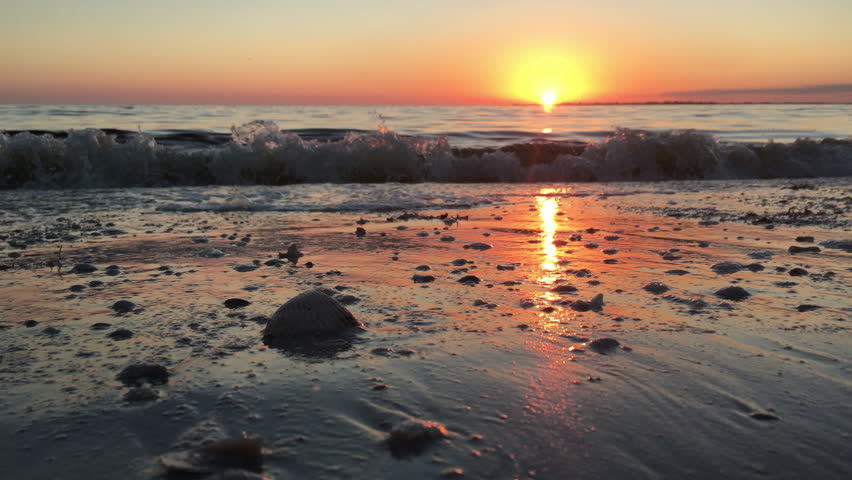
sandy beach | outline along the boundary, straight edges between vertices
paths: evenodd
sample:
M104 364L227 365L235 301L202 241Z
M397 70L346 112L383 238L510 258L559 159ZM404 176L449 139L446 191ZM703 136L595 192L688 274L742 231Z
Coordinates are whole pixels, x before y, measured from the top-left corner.
M262 464L239 473L219 469L193 478L669 478L843 478L852 466L848 445L852 428L849 317L852 288L850 180L843 178L794 182L789 180L558 185L339 185L1 192L0 303L0 412L2 464L9 478L185 478L163 467L162 456L245 434L263 438ZM332 338L308 338L285 346L264 344L262 331L277 308L298 294L318 288L339 300L365 327L363 331ZM394 448L393 430L408 420L435 422L444 428L414 449ZM162 366L168 377L126 384L118 377L125 367L138 364ZM294 263L279 257L294 243L304 255ZM406 211L376 205L406 205L417 200L422 208Z

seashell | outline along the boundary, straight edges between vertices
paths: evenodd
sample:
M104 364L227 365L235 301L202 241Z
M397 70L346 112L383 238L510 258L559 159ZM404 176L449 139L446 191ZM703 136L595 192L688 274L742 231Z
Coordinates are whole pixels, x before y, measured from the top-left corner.
M306 334L322 332L333 332L349 328L364 327L346 308L333 298L318 290L312 290L301 294L289 300L276 311L268 322L263 336L278 339L288 338Z
M171 472L202 473L212 473L233 468L242 468L252 470L259 470L262 463L262 455L263 439L259 437L249 438L244 436L243 438L221 440L212 444L192 450L168 453L158 457L159 463L166 469Z
M600 310L603 306L604 305L603 294L596 294L589 302L590 305L593 310Z

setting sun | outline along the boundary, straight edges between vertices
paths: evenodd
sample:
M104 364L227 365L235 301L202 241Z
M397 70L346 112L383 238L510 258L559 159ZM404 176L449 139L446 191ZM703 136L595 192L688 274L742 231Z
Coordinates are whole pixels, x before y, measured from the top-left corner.
M505 56L516 59L506 65L505 96L526 103L539 103L546 109L559 102L570 102L584 99L590 94L583 58L573 52L527 46L527 47L507 52Z

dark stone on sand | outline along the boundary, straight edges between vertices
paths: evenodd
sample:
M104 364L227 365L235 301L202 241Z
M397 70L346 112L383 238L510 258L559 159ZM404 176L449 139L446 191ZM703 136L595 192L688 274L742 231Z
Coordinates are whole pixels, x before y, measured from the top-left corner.
M355 296L351 295L341 295L335 298L340 303L344 305L352 305L361 301L361 299Z
M661 282L657 281L652 281L642 287L642 288L650 293L656 294L660 294L665 292L669 290L669 287Z
M83 264L76 264L70 271L70 273L83 274L87 273L91 273L97 271L97 267L89 264L81 263Z
M749 415L751 418L762 421L772 421L781 420L778 416L768 413L764 412L754 412Z
M271 259L264 262L264 265L274 267L280 267L287 263L279 259Z
M571 285L560 285L551 289L552 292L557 293L571 293L576 292L579 290L577 288Z
M394 426L389 433L386 441L393 455L400 456L416 455L422 453L431 444L436 441L447 437L448 432L444 426L436 422L411 419L412 420L406 420Z
M94 324L89 327L93 330L104 330L110 328L112 325L108 323L100 322Z
M743 288L738 286L729 286L721 289L715 292L716 296L727 300L740 301L750 296L750 293Z
M233 309L244 308L252 303L248 301L243 299L237 298L230 298L223 303L226 308Z
M828 240L820 243L823 247L831 249L838 249L848 253L852 253L852 240Z
M126 313L130 312L136 308L136 304L130 301L126 300L121 300L114 303L110 308L118 313Z
M414 283L429 283L434 281L436 277L429 275L420 275L416 274L414 275L413 275L412 279Z
M54 327L50 326L42 330L42 333L48 335L55 335L60 333L60 331Z
M159 396L157 391L148 387L140 387L136 388L132 388L124 394L123 399L129 402L140 402L156 400Z
M610 258L611 259L606 259L602 261L605 264L618 264L619 262L619 260L618 259Z
M679 276L689 274L689 272L685 270L677 269L672 269L674 270L669 270L665 272L664 273L668 275L675 275Z
M240 264L233 267L235 271L243 273L253 271L257 269L258 265Z
M802 268L798 268L798 267L790 270L788 273L791 276L807 276L809 272Z
M753 264L746 265L746 269L750 270L752 272L757 272L762 271L766 268L762 265L757 263L751 263Z
M73 285L70 287L69 288L70 291L75 292L81 292L85 290L86 288L86 286L77 284L79 285Z
M427 265L422 265L415 267L415 270L422 271L429 271L430 269L431 268Z
M141 386L143 382L147 382L153 385L160 385L168 383L169 373L166 367L156 364L133 364L126 367L115 377L126 386Z
M133 337L134 336L133 332L127 329L118 329L108 334L108 337L114 340L125 340Z
M809 247L790 246L787 251L792 254L803 253L818 253L822 250L820 248L815 246Z
M451 264L455 266L463 266L467 264L468 262L467 260L463 259L456 259L452 261Z
M578 300L570 304L570 308L576 311L585 312L591 310L592 308L591 304L582 300Z
M803 305L800 305L796 308L798 312L805 312L814 310L822 308L821 306L805 304L801 304Z
M815 240L813 236L797 236L795 239L796 242L805 243L813 243Z
M468 285L473 285L478 284L482 281L477 276L473 275L468 275L463 277L458 280L458 283L460 283Z
M463 246L464 249L472 249L482 251L487 250L492 248L492 245L482 242L476 242L466 245Z
M361 227L357 227L355 233L356 236L359 237L364 237L366 234L367 233L365 229Z
M718 274L724 275L727 274L735 273L746 267L738 262L723 261L715 264L710 268Z
M94 280L90 282L89 282L88 286L92 288L100 287L104 285L104 284L102 281L98 280Z
M601 354L606 354L617 348L621 344L617 340L607 337L602 337L597 339L596 339L589 343L589 348L594 351Z

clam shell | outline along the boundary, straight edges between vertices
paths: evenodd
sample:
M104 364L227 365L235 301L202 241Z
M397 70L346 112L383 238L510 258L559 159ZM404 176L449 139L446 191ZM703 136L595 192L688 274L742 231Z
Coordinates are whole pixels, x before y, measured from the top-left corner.
M268 322L264 332L264 336L278 339L288 338L306 334L324 332L332 332L350 328L363 326L347 309L336 300L318 290L312 290L301 294L289 300L276 311Z

